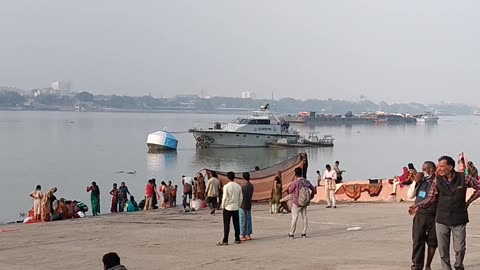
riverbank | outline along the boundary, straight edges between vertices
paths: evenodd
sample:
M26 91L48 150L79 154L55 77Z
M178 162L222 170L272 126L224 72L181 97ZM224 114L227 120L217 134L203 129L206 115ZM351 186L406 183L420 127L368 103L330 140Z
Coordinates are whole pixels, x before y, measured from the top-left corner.
M314 269L341 270L408 269L410 265L411 247L411 225L412 219L407 213L408 203L358 203L356 204L340 204L337 209L325 209L323 205L314 205L309 208L309 238L289 240L287 236L291 216L286 214L271 215L267 212L266 205L255 205L253 213L254 225L254 240L243 244L224 247L214 246L222 237L222 215L211 216L205 211L190 213L181 213L176 209L108 215L92 218L61 221L41 224L0 226L0 230L14 230L1 232L0 269L101 269L101 255L113 250L120 254L123 263L130 269L281 269ZM480 208L474 205L470 210L471 223L468 227L466 269L480 269ZM435 270L440 268L438 253L433 264ZM359 231L346 231L352 227L361 227Z

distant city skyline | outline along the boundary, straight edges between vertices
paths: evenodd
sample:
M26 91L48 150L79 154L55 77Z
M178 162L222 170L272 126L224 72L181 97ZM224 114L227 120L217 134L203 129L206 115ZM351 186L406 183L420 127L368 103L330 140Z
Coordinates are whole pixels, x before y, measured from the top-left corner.
M362 95L375 102L416 102L428 104L446 101L480 105L480 61L478 51L480 40L476 26L480 24L479 10L480 2L468 0L460 3L443 1L391 1L375 0L327 1L244 1L230 2L209 0L193 2L146 0L138 3L124 0L84 1L80 4L59 0L21 2L5 0L0 11L0 29L2 36L0 47L0 85L29 89L50 86L52 81L71 81L71 91L89 91L96 94L112 94L138 96L147 95L170 97L180 94L240 97L243 91L254 91L257 98L270 99L273 91L276 100L285 97L301 99L329 99L357 100Z

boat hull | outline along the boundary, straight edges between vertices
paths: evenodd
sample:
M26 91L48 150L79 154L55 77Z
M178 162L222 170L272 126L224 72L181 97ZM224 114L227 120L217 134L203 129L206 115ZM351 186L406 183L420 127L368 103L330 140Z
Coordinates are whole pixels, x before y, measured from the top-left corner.
M212 130L210 131L199 131L193 130L192 133L196 140L196 148L241 148L264 147L268 147L270 143L276 142L277 140L285 138L290 142L298 141L299 135L293 134L269 134L253 133L239 132L217 131Z
M273 142L274 143L269 143L269 147L278 148L300 148L313 147L313 145L305 144L296 143L296 144L283 143Z
M155 144L148 144L147 142L148 149L148 153L156 153L168 151L175 151L176 149L177 148L172 148L167 146Z
M311 146L320 147L334 147L334 143L333 142L329 143L331 142L318 142L306 141L303 143Z
M175 151L177 148L178 144L178 140L171 134L167 132L163 131L158 131L148 135L147 140L148 152L150 153L154 153L166 151Z

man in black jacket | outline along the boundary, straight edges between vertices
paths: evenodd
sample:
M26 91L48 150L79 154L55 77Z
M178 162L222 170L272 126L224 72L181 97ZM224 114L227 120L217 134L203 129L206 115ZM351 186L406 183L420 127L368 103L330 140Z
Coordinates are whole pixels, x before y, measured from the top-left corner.
M423 270L424 266L425 265L425 270L431 270L431 263L438 245L437 240L435 226L435 218L437 205L435 204L430 207L425 209L419 209L413 220L412 231L413 246L412 247L412 270ZM436 165L431 161L425 161L422 167L423 173L418 173L415 177L415 181L411 184L407 193L407 197L410 199L415 199L415 205L426 199L431 187L432 182L435 177ZM428 245L427 260L425 264L425 246Z

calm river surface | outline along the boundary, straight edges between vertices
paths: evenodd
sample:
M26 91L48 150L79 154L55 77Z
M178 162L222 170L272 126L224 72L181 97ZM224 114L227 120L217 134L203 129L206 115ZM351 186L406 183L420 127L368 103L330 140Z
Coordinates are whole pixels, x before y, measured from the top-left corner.
M463 150L473 162L480 157L479 139L480 129L480 117L442 117L438 125L354 126L312 127L301 125L292 126L305 134L314 130L333 135L336 143L335 148L285 149L218 149L196 150L193 136L187 133L175 134L180 143L177 153L157 154L147 154L146 137L149 133L168 127L169 131L185 131L199 123L203 125L217 121L225 122L234 119L235 115L191 114L103 113L48 112L0 112L0 180L3 192L0 198L0 222L16 220L21 212L27 212L33 204L28 195L38 183L45 190L54 186L58 187L57 197L80 200L89 205L89 195L84 189L94 179L101 188L102 213L108 213L110 202L109 192L113 182L125 181L130 190L139 200L143 197L146 180L153 177L158 180L171 180L176 184L180 183L182 175L190 175L202 168L243 171L252 169L256 166L265 167L282 161L301 151L306 151L309 157L309 177L314 182L316 169L323 170L325 164L340 160L342 169L348 170L344 178L348 180L389 177L400 174L402 166L412 161L418 169L424 160L436 160L441 154L456 155ZM136 171L135 175L119 174L114 172L121 171Z

